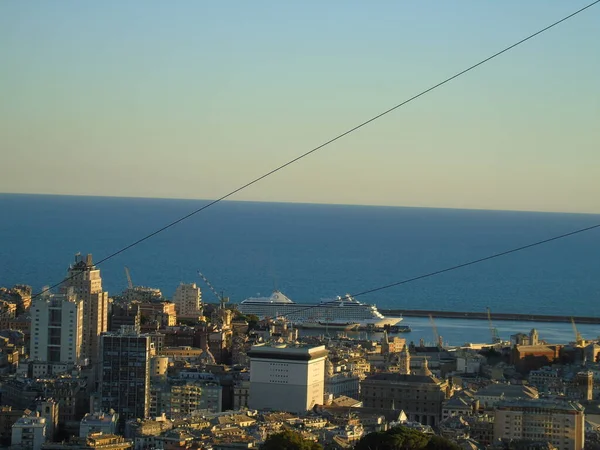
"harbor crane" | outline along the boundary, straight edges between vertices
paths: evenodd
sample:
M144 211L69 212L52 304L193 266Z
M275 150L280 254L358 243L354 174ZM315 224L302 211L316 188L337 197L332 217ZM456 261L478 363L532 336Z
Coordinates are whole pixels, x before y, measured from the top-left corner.
M577 328L573 317L571 317L571 322L575 337L576 341L576 345L582 345L584 341L584 340Z
M224 309L227 302L229 302L229 298L219 294L206 277L199 271L198 270L198 274L200 277L209 288L212 292L217 298L221 309Z
M133 290L134 286L132 282L132 280L129 269L126 265L124 268L127 280L128 285L128 289Z
M438 330L433 317L430 313L429 315L429 319L432 327L434 337L434 341L435 345L439 347L443 347L442 342L442 337L439 335Z
M501 340L498 334L498 330L493 325L491 315L491 311L489 307L487 307L487 315L490 331L492 342L492 344L496 344L500 342Z

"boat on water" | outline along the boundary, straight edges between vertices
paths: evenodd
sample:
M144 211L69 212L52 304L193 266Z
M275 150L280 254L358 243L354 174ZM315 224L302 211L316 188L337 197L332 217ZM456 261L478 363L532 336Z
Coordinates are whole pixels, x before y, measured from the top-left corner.
M402 317L385 317L380 313L375 305L361 303L349 295L341 296L331 299L324 299L317 303L296 303L279 291L274 291L270 297L251 297L244 300L238 305L238 310L243 314L253 314L262 319L280 317L284 317L289 321L295 323L303 323L308 321L343 322L357 323L359 328L394 326L402 322Z
M332 330L351 331L359 329L361 323L355 322L326 321L307 320L302 322L297 323L297 327L298 326L305 329L325 329Z

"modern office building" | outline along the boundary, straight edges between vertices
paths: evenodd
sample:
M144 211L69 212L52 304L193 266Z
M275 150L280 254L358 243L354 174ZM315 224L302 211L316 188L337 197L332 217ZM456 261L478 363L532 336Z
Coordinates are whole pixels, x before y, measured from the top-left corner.
M560 450L581 450L584 446L585 421L583 408L579 403L562 400L534 399L527 400L521 399L517 400L500 402L494 412L494 440L520 440L547 441Z
M31 322L30 359L36 362L52 364L80 364L82 355L83 325L83 303L70 289L64 294L47 294L34 299L30 310Z
M100 270L93 265L92 255L89 253L84 261L79 253L75 257L75 263L69 267L67 277L63 284L64 289L72 288L77 297L83 301L83 355L92 363L97 362L99 357L99 349L100 335L104 332L108 330L108 293L102 290L102 280L100 274Z
M277 410L298 413L312 409L315 404L323 404L324 396L325 370L325 360L328 353L324 346L314 346L300 345L296 346L278 345L274 346L262 345L254 345L248 353L250 360L250 393L248 405L251 409L264 410Z
M151 344L149 335L140 335L135 329L123 327L120 332L104 334L101 338L101 348L100 401L101 410L106 413L112 410L118 414L121 427L128 419L145 418L149 416L150 396L150 370Z
M187 284L181 283L176 289L173 299L178 317L189 318L197 318L203 314L201 290L200 287L196 285L196 283Z

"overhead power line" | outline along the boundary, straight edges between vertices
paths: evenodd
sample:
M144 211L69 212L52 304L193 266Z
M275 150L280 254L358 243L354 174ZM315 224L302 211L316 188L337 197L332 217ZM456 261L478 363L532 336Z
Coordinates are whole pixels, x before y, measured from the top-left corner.
M224 195L152 232L98 261L95 265L99 265L178 224L228 198L312 154L387 115L407 104L427 94L501 55L585 11L600 2L600 0L595 1L556 21L549 25L505 48L453 75L434 85L384 111L370 118L323 143L235 189ZM76 275L72 275L70 278L66 278L31 297L34 298L60 285Z

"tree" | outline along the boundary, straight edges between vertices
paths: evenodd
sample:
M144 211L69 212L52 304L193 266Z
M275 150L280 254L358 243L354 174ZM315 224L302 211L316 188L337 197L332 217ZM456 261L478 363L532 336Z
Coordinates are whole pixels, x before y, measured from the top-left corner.
M442 437L427 435L419 431L407 427L399 426L383 432L376 432L368 434L361 439L356 446L354 450L459 450L460 446Z
M253 314L248 314L246 319L248 323L248 330L251 330L256 328L259 321L260 321L259 317Z
M290 430L286 430L280 433L273 434L268 437L260 448L262 450L323 450L323 447L319 444L303 438L300 434Z
M460 450L461 448L459 445L445 438L438 436L432 436L424 449L429 450Z

